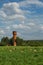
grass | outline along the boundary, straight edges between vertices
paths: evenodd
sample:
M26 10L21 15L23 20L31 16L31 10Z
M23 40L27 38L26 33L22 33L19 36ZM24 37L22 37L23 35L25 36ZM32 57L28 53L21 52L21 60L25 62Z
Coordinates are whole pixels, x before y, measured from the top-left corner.
M2 46L4 47L0 47L0 65L43 65L43 47L35 47L23 46L16 46L18 47L10 46L11 47L7 46Z

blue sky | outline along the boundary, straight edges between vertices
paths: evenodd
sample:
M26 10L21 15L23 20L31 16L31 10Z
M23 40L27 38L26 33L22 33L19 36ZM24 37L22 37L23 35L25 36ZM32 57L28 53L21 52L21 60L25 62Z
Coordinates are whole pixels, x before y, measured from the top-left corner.
M17 31L17 36L18 36L24 39L29 40L42 40L43 38L43 0L0 0L0 39L3 37L9 36L7 37L12 37L12 31Z

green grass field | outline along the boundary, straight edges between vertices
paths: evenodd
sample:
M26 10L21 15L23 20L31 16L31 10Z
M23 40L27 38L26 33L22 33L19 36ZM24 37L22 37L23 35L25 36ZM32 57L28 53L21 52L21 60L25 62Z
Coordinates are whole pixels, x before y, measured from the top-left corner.
M43 65L43 47L35 47L23 46L16 46L18 47L11 46L13 47L9 46L4 46L0 47L0 65Z

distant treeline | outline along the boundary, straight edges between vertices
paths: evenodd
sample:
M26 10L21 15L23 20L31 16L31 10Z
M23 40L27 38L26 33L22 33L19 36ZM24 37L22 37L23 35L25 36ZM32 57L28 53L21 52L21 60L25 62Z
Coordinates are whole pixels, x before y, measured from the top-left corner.
M18 37L17 36L16 43L17 41L17 46L43 46L43 40L24 40ZM13 38L10 38L10 39L7 37L3 37L0 42L0 46L4 46L8 45L9 46L13 46Z

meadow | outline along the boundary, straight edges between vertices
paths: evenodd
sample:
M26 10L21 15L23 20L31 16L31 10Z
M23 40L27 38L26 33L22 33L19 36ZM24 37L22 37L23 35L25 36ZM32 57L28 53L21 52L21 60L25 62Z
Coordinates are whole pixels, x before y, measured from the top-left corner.
M0 46L0 65L43 65L43 46L37 47L23 46L15 46L17 47L11 46Z

